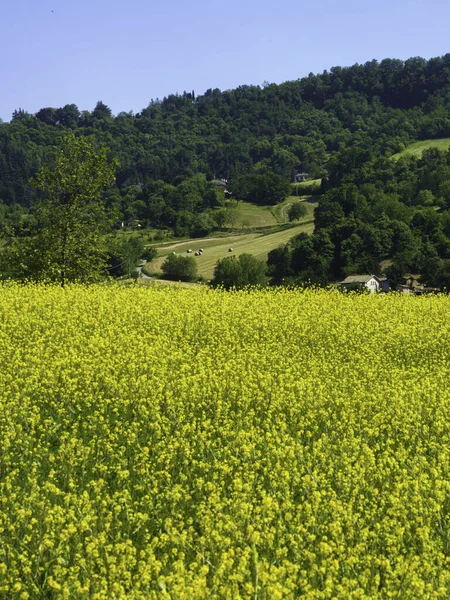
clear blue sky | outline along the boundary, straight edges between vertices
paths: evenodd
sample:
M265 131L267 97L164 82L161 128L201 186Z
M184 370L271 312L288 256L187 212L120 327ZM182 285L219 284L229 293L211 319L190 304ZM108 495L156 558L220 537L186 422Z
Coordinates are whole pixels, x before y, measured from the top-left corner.
M92 110L100 99L116 114L121 111L141 111L151 99L186 90L201 94L208 88L230 89L243 84L261 84L265 81L280 83L337 66L346 66L374 59L440 56L450 51L448 32L450 21L450 2L446 0L380 0L370 3L365 0L331 0L303 2L299 0L192 0L88 0L3 0L0 5L0 120L9 121L13 110L20 107L33 114L43 107L74 103L82 110Z

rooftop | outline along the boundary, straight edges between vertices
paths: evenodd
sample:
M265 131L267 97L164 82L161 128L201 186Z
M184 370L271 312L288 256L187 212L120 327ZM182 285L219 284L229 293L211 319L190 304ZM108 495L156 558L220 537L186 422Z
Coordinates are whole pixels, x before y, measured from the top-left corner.
M340 284L359 283L367 283L370 279L374 278L378 280L379 281L378 277L374 275L351 275L353 276L349 276L339 283L342 283Z

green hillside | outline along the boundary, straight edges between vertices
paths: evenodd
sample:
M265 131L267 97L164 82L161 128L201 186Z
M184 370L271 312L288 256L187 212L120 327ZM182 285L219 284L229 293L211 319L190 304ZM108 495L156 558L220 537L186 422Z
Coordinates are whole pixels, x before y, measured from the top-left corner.
M406 60L388 59L339 68L278 85L242 86L232 90L209 89L203 94L182 93L151 101L140 112L115 114L101 101L91 111L71 104L61 107L45 107L33 114L16 109L10 123L0 123L0 243L9 248L15 235L17 248L25 248L30 238L30 229L40 222L38 190L29 183L41 167L47 165L60 136L89 137L96 147L105 144L117 166L115 185L105 190L102 197L111 227L141 231L147 239L207 239L226 231L254 236L240 239L244 251L252 251L253 238L269 246L254 249L263 256L275 238L261 236L287 222L289 206L299 197L320 195L316 202L306 199L308 212L303 222L310 220L316 207L314 235L278 254L278 280L329 282L354 273L379 273L381 263L390 259L399 280L404 272L420 273L430 286L443 287L450 278L450 156L436 151L450 148L450 54L427 60L417 57ZM32 260L37 254L25 251L19 261L15 252L3 252L2 277L39 278L39 270ZM425 148L437 149L431 157L424 154L421 161L398 161L399 156L421 156ZM309 173L310 180L293 187L292 180L295 172ZM201 273L212 273L206 254L200 258ZM126 251L112 247L109 253Z
M259 227L272 226L284 221L280 221L273 215L273 207L269 206L262 206L242 201L238 203L236 225L239 228Z
M277 85L259 86L244 85L232 90L209 89L203 94L172 94L160 100L152 100L136 114L122 112L115 116L107 105L100 101L93 107L78 107L74 104L42 108L32 115L21 108L14 112L10 123L0 123L0 201L6 206L4 218L0 215L6 226L15 225L19 219L15 205L28 209L36 193L29 182L58 137L70 132L89 137L107 145L119 163L115 192L109 198L122 220L138 219L151 227L186 229L189 216L217 206L213 193L195 177L202 174L208 181L226 179L230 185L237 176L252 173L274 173L291 181L293 172L298 170L310 173L313 181L323 176L338 153L355 145L379 155L391 148L405 147L418 137L443 138L449 135L449 56L443 56L427 60L418 57L407 60L388 59L340 68Z
M315 196L289 196L282 202L273 206L262 206L246 202L239 202L237 210L236 228L244 230L248 228L265 227L273 226L279 224L284 224L288 222L288 217L287 212L290 206L297 202L301 202L305 204L307 211L306 215L302 221L310 221L314 216L314 209L319 205Z
M229 248L233 248L233 255L239 255L245 253L251 254L262 260L266 260L269 251L287 242L293 237L303 232L312 233L315 225L310 221L285 230L269 234L253 233L234 235L223 237L198 239L175 243L157 247L159 257L147 265L146 271L150 274L159 273L166 256L174 252L185 255L190 248L194 254L199 248L203 248L204 252L201 256L195 258L198 264L199 274L211 279L216 264L218 260L231 255Z
M412 155L418 157L420 157L424 151L430 148L436 148L442 151L446 151L450 146L450 138L445 138L441 139L432 139L419 141L412 144L399 153L394 154L391 158L397 160L401 157L407 155Z
M297 182L292 185L300 190L305 189L309 190L310 189L314 189L319 190L320 186L321 186L322 180L321 178L318 179L308 180L301 182Z
M272 211L275 216L280 223L284 223L288 222L288 217L287 212L290 206L291 206L297 202L302 202L305 206L307 211L306 216L301 220L305 221L309 221L314 218L314 210L318 204L316 197L308 196L289 196L285 201L279 204L272 207Z

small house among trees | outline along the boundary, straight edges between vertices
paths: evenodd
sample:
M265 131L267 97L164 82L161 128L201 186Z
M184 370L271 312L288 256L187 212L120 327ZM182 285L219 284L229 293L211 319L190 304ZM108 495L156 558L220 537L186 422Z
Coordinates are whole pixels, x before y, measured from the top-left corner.
M218 187L226 188L228 184L227 180L223 178L221 179L215 179L211 180L211 183Z
M362 289L366 288L371 293L375 292L380 291L381 287L381 282L380 278L375 275L353 275L349 276L340 282L341 287L341 291L349 290L347 291Z
M413 294L417 295L428 294L436 294L441 292L441 289L437 287L424 286L424 285L420 283L419 279L413 276L409 276L400 284L396 285L396 291L400 292L404 294Z
M294 181L297 183L306 181L309 177L309 174L305 172L296 172L294 176Z

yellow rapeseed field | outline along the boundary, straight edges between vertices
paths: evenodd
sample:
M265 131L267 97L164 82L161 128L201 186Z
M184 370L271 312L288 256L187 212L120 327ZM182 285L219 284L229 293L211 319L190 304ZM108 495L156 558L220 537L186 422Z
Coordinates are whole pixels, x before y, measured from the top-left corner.
M450 297L426 297L343 295L333 291L286 290L226 292L198 289L92 286L53 287L2 285L0 293L0 596L6 599L260 599L449 599L450 591Z

